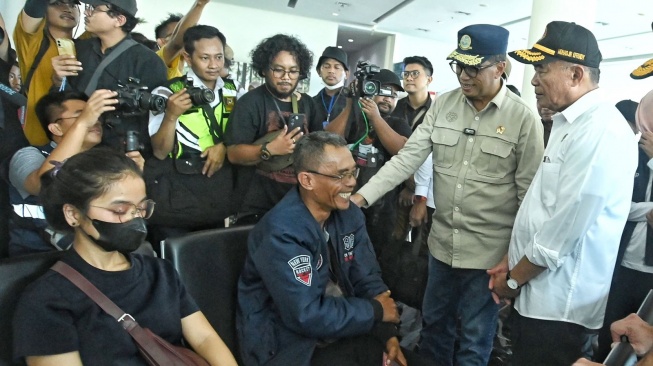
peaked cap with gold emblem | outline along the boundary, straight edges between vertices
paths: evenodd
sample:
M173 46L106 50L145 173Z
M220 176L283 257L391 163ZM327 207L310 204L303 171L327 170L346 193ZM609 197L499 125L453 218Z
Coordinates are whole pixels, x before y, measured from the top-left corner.
M447 60L453 60L471 66L479 66L486 57L501 54L506 55L509 34L508 30L500 26L485 24L471 25L461 29L458 33L458 46L447 58Z
M554 21L547 24L543 36L535 43L531 49L513 51L508 54L520 63L531 64L545 63L552 58L590 67L598 68L602 60L602 56L596 39L592 32L585 28L572 22Z

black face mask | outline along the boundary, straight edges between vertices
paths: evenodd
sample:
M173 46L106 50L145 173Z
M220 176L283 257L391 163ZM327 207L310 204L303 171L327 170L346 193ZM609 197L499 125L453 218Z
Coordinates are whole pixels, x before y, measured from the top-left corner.
M90 219L100 236L97 240L84 232L91 240L106 251L118 251L122 253L128 253L132 252L138 248L146 238L147 232L146 224L144 218L138 217L124 223L112 223L94 219Z

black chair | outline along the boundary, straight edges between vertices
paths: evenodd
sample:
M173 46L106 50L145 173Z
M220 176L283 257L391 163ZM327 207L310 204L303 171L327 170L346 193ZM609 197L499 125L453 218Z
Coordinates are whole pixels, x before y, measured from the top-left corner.
M184 236L166 239L162 244L162 257L172 262L185 286L211 324L232 352L238 363L242 365L237 340L235 321L237 306L237 283L242 270L247 252L247 238L253 226L241 226L230 228L208 230L191 233Z
M16 304L25 287L48 270L63 254L63 252L55 251L29 255L0 260L0 366L4 366L17 365L12 360L13 335L12 326L12 320Z

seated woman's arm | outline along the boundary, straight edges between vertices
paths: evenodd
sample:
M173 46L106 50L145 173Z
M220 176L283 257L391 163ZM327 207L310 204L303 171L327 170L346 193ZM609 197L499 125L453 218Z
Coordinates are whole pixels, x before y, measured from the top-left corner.
M38 356L30 356L26 357L26 362L28 366L56 366L60 365L75 366L82 366L82 362L78 350L73 352L65 353L56 355Z
M205 359L213 366L238 366L229 349L212 327L201 311L198 311L181 319L183 336L191 347L200 355Z

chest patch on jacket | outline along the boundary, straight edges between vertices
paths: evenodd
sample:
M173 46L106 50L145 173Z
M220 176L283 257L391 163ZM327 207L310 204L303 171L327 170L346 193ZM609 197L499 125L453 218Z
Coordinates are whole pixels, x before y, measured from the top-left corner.
M303 284L307 286L311 286L312 274L312 267L310 261L310 256L306 255L301 255L294 257L288 261L288 263L292 270L294 276L296 280Z
M354 244L355 240L354 233L350 233L352 234L346 235L344 236L342 240L343 240L344 252L344 258L345 262L353 261L354 259L354 252L353 254Z

